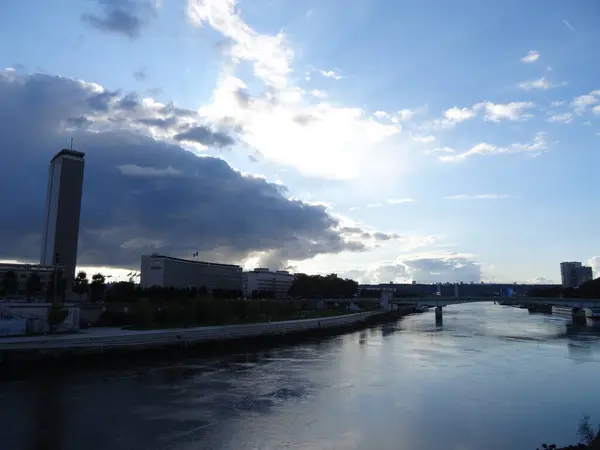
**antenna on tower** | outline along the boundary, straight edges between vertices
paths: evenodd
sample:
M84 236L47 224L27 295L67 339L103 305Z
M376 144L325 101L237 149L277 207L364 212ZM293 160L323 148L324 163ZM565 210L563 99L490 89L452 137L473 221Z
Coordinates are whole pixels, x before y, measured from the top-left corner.
M73 137L71 137L70 142L70 150L73 150Z

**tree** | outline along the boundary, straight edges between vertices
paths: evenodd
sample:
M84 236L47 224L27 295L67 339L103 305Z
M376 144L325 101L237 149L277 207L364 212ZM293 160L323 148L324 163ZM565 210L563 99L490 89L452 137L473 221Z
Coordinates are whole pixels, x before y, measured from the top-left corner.
M600 426L596 430L590 423L590 418L587 414L580 420L578 428L578 433L580 437L585 445L590 446L596 442L600 437Z
M66 289L66 280L63 275L63 271L59 269L56 269L49 282L47 288L47 294L49 302L53 303L57 300L57 296L62 300L64 296Z
M68 315L68 311L64 308L58 304L54 303L48 308L47 315L47 319L50 330L54 330L57 325L62 323L66 319Z
M42 289L42 284L41 279L38 273L32 272L29 276L26 283L26 288L28 296L32 297L39 293Z
M88 281L86 272L80 270L77 275L73 282L73 291L79 295L80 299L82 295L88 292L88 286L89 282Z
M326 276L316 275L311 275L299 274L290 287L288 294L293 297L312 298L349 298L354 296L358 291L358 283L353 280L340 278L335 274L331 274Z
M17 275L14 271L10 270L4 274L2 281L2 289L5 295L11 295L16 293L18 289L18 279Z
M92 275L91 290L93 301L97 301L101 300L105 289L106 280L104 275L100 273Z

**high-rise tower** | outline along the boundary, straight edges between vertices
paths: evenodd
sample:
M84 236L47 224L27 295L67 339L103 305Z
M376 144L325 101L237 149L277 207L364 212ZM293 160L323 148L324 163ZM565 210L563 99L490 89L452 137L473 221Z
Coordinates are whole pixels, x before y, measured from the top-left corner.
M84 153L71 150L63 149L52 158L50 165L42 239L41 264L48 265L59 265L64 267L64 276L66 283L69 292L75 275L76 266L81 203L84 171Z

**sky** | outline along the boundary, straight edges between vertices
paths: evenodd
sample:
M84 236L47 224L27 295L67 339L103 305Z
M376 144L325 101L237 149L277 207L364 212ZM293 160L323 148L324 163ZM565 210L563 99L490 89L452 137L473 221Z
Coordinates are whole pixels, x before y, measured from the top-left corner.
M140 255L155 252L188 259L197 251L200 259L313 273L334 273L366 283L395 282L559 282L561 261L583 261L600 270L596 173L600 164L600 5L596 0L413 1L365 0L52 0L0 1L0 149L2 153L0 201L4 208L0 225L0 260L38 262L49 158L74 138L74 149L87 153L77 265L88 271L120 275L140 268Z

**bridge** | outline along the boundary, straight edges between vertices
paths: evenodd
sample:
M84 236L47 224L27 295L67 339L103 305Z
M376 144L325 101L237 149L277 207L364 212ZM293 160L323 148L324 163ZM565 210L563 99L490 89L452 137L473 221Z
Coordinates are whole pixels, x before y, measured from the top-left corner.
M442 307L458 304L485 302L500 302L507 304L530 306L557 306L571 308L572 319L576 322L585 321L586 315L585 308L600 308L600 299L562 298L517 297L492 298L488 297L467 297L463 298L457 297L440 297L401 299L395 299L382 294L381 303L381 308L386 309L393 308L393 305L406 305L410 304L419 307L435 307L435 312L436 322L441 322L443 314Z
M486 302L500 302L504 304L508 304L530 306L558 306L571 308L572 316L575 321L580 320L585 318L585 308L596 308L600 309L600 299L562 298L524 297L446 297L437 296L422 298L417 297L409 298L394 298L393 291L382 291L380 298L366 298L322 299L327 303L379 303L381 309L390 310L394 309L399 306L407 306L435 308L435 312L436 320L442 321L443 307L460 304Z
M600 299L562 298L520 297L428 297L394 298L390 296L386 302L391 305L409 305L413 306L442 307L458 304L484 302L501 302L507 304L538 305L560 306L578 308L600 308ZM385 302L385 294L379 298L365 297L341 298L327 298L321 299L327 303L380 303Z
M458 304L482 302L502 302L508 304L531 305L540 305L559 306L577 308L581 309L586 308L600 308L600 299L562 298L524 297L434 297L426 298L408 298L390 299L389 304L408 304L417 306L440 307Z

